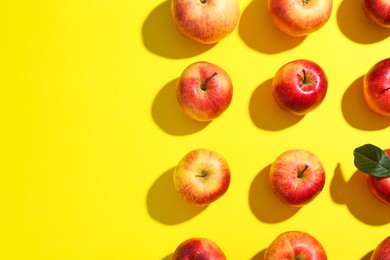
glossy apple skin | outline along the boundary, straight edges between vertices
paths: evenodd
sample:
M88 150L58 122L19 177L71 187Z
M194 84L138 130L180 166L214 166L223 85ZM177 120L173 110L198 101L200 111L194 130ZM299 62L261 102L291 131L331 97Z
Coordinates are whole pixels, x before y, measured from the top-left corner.
M233 86L232 81L227 72L217 65L208 62L200 61L188 66L182 73L177 81L176 92L177 99L181 108L192 118L198 121L210 121L219 117L231 104L233 93Z
M380 243L376 248L371 256L370 260L388 260L390 257L390 236L389 236Z
M289 62L281 67L276 73L273 79L272 86L272 94L275 101L279 107L286 111L296 115L304 115L316 109L323 101L327 92L328 82L327 77L323 70L319 65L312 61L303 59L300 59Z
M363 82L363 90L364 98L368 106L375 112L381 115L386 116L390 116L390 58L387 58L378 62L365 74Z
M308 260L326 260L327 256L325 250L319 241L308 233L300 231L288 231L279 235L267 248L264 255L264 260L289 260L293 259Z
M209 259L218 260L226 260L226 257L223 252L216 243L208 239L204 238L190 238L179 245L176 249L172 257L172 260L191 260L195 259L200 260L211 260Z
M271 189L276 196L278 198L287 205L297 207L301 207L307 204L317 197L324 187L326 177L324 168L321 162L316 155L306 150L300 149L292 149L284 152L275 159L270 168L269 179Z
M361 0L361 5L364 12L370 21L379 26L387 28L390 28L390 2L386 0Z
M178 31L183 35L193 40L203 44L212 44L218 42L229 35L235 28L238 22L240 13L239 5L237 0L171 0L171 10L174 22Z
M331 0L268 0L268 10L274 24L282 31L290 36L297 37L308 35L318 30L324 26L330 18L332 11L333 1Z
M377 177L367 174L366 175L366 181L370 191L371 191L374 196L384 203L390 206L390 177L382 177L384 178ZM389 157L390 155L390 149L386 149L388 150L384 150Z
M190 152L181 159L174 171L174 183L177 193L185 200L191 204L201 206L210 204L226 193L230 184L231 175L229 166L226 160L219 154L213 151L206 149L198 149Z

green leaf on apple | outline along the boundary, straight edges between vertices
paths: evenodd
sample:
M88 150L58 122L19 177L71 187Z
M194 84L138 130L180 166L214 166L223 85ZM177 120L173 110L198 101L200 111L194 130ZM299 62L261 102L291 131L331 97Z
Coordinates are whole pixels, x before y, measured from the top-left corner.
M365 173L372 175L376 177L390 177L390 158L385 151L374 145L370 144L366 144L355 149L353 153L354 155L354 164L356 168Z

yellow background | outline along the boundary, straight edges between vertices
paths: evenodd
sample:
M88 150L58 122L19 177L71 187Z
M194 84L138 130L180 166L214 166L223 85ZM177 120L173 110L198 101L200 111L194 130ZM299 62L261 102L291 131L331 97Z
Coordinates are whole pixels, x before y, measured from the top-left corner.
M153 0L142 1L74 0L24 0L18 1L3 1L0 5L1 36L0 95L0 259L147 259L169 259L178 244L189 237L206 237L216 242L230 259L261 259L266 247L279 233L289 230L303 230L315 236L324 246L330 259L367 259L377 244L390 234L390 208L374 199L353 164L353 148L370 142L382 148L389 148L390 120L370 112L362 99L362 77L372 65L390 55L390 30L377 27L367 21L357 0L335 0L331 19L321 30L303 38L292 38L281 33L272 23L267 13L265 0L240 0L241 18L235 31L227 38L214 46L203 46L184 38L178 34L172 22L169 1ZM221 117L208 124L193 122L180 110L175 97L175 81L186 66L198 60L213 62L227 70L234 84L234 94L231 106ZM281 152L293 148L309 149L323 161L327 176L324 190L313 202L299 210L282 205L270 192L267 182L268 167ZM185 153L197 148L208 148L225 156L231 168L232 178L228 193L206 208L197 208L184 203L173 190L172 170ZM277 69L287 62L299 58L310 59L321 65L329 78L328 94L320 107L302 118L282 112L273 101L270 88L272 78Z

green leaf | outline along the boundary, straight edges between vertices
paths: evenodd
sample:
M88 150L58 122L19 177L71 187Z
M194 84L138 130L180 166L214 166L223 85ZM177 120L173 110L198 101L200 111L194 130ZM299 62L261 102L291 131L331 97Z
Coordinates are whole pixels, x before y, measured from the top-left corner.
M390 177L390 157L383 150L376 146L371 144L366 144L355 149L353 153L354 155L354 164L356 168L365 173L378 177Z

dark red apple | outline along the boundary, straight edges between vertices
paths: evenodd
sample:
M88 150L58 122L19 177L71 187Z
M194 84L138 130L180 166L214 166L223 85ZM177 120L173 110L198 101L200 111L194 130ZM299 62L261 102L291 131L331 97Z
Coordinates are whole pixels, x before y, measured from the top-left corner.
M390 236L389 236L380 243L376 248L371 256L370 260L389 260L390 258Z
M216 243L208 239L204 238L191 238L186 240L179 245L176 249L172 257L172 260L226 260L226 257L223 252Z
M390 1L386 0L361 0L361 3L363 11L370 21L377 25L384 27L390 28Z

